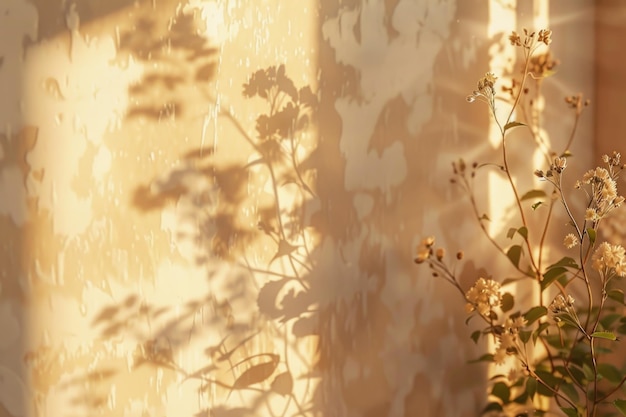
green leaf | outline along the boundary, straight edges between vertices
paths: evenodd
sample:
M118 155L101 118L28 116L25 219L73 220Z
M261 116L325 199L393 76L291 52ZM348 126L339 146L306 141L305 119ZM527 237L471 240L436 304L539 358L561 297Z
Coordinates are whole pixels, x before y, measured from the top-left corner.
M519 267L519 264L522 253L522 247L519 245L512 245L508 250L506 255L516 268Z
M560 349L564 347L564 342L566 341L562 341L560 336L557 334L546 334L543 338L549 345L557 349Z
M543 278L541 282L541 291L544 291L551 284L556 280L567 272L567 268L559 266L558 267L554 267L547 270L545 274L543 274Z
M491 394L498 398L502 401L503 404L508 404L510 400L510 390L508 386L503 382L498 382L493 385L493 386Z
M585 376L585 379L588 381L592 381L595 379L595 375L593 369L586 363L582 363L582 369Z
M503 312L507 312L514 308L514 298L512 294L507 292L503 294L501 304L501 308Z
M533 343L536 343L536 341L540 334L546 329L550 326L550 324L546 322L542 323L541 323L537 329L533 333Z
M544 204L542 201L539 201L535 203L531 206L532 210L536 210L539 207Z
M535 378L531 377L527 379L526 386L526 391L531 399L532 400L537 390L537 382Z
M581 385L585 385L587 383L587 379L582 369L577 366L571 364L568 368L569 372L573 379Z
M560 260L553 264L547 267L549 268L546 269L550 269L556 267L562 267L578 269L579 267L575 260L573 258L569 257L564 257L560 259Z
M558 365L554 367L554 370L563 376L568 376L567 369L563 366Z
M559 390L569 398L572 402L577 403L579 399L579 394L576 388L573 384L569 383L563 383L559 386Z
M525 193L525 194L521 196L520 201L522 201L530 199L543 198L547 197L547 194L542 190L532 190Z
M506 237L510 239L514 236L517 230L516 228L509 228L508 232L507 233Z
M485 414L489 412L494 411L502 412L503 410L502 406L500 403L494 402L489 402L491 403L487 404L483 410L482 414Z
M589 239L592 246L595 242L596 238L596 233L595 229L591 228L587 228L586 231L589 237Z
M623 305L625 304L624 301L624 294L623 290L619 289L612 289L607 292L608 297L618 302Z
M522 316L527 320L527 325L529 325L547 314L547 308L544 306L537 306L532 308Z
M521 126L526 126L526 124L514 121L507 123L504 127L504 132L505 132L510 129L513 128Z
M474 341L475 345L477 343L479 338L480 338L481 332L480 330L477 330L473 332L470 337Z
M578 324L577 323L569 314L565 313L560 313L556 315L560 320L558 324L561 328L565 326L568 326L574 328L578 328Z
M530 331L519 331L519 336L521 341L525 344L528 342L532 334L532 332Z
M622 415L626 416L626 400L621 399L617 399L613 401L613 405L620 411Z
M600 338L614 341L618 339L617 338L614 333L607 331L597 331L593 333L589 336L596 338Z
M520 394L520 395L513 399L513 403L514 402L518 404L525 404L528 400L528 393L525 391ZM520 379L520 383L522 380L523 379Z
M555 390L557 386L561 383L562 379L555 377L551 372L540 370L536 370L535 372L540 379L540 381L538 381L537 392L541 395L549 397L553 397L555 395L553 391Z
M607 363L597 364L598 373L607 380L613 383L619 383L622 378L622 373L614 366Z
M616 320L620 319L623 315L616 313L612 313L614 314L609 314L603 317L600 321L602 328L601 330L606 329L608 329L614 324Z
M563 411L566 415L568 417L579 417L579 414L577 410L573 408L560 407L561 411Z

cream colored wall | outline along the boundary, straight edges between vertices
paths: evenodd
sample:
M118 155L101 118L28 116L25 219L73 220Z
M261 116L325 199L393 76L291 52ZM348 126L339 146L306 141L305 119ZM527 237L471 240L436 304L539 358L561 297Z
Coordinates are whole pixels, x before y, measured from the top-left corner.
M489 123L486 111L463 100L496 57L504 40L487 29L500 2L466 1L238 1L168 0L128 1L51 1L1 0L0 12L0 233L4 237L0 250L0 415L16 416L413 416L474 416L484 402L476 367L465 362L479 353L469 340L459 296L412 265L413 247L425 234L438 234L447 245L478 255L487 248L460 197L448 184L450 161L462 154L481 161L498 155L485 138ZM589 73L568 74L558 89L591 82ZM463 273L466 284L487 264L468 262ZM513 23L528 17L529 9L512 11ZM276 82L263 78L264 70L274 65ZM570 30L580 19L554 24ZM562 49L564 60L584 58ZM269 98L250 96L269 87ZM277 101L271 99L278 88L285 93ZM580 128L588 133L590 120Z
M626 15L626 5L622 2L610 0L602 0L597 3L596 14L596 35L598 39L596 53L594 57L596 61L596 95L597 117L595 142L598 150L596 157L616 150L626 155L626 143L622 133L625 129L623 113L626 98L623 93L625 86L623 54L623 41L626 30L624 19Z

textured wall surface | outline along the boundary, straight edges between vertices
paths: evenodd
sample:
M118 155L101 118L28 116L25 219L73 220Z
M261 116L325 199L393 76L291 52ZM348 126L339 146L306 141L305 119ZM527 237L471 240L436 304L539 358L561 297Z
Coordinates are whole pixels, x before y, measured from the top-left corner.
M424 235L437 234L445 245L477 256L488 247L459 193L449 186L450 162L462 154L469 160L493 160L499 154L488 138L490 121L485 108L464 102L478 78L490 69L499 73L515 71L514 56L507 60L506 34L520 25L550 24L555 33L555 52L567 66L547 94L558 99L592 85L592 22L587 19L590 1L552 2L552 9L527 3L441 0L257 0L111 0L0 0L0 416L240 417L249 416L475 416L484 403L483 368L465 363L479 353L469 338L460 297L412 263L414 246ZM469 285L482 268L496 266L486 262L466 262L462 275ZM503 199L495 179L483 193L485 208ZM569 129L568 121L547 123L557 138ZM580 134L591 138L592 117L581 121ZM590 161L590 139L582 140L581 161ZM577 50L567 49L575 36L581 37ZM527 160L521 144L518 163Z

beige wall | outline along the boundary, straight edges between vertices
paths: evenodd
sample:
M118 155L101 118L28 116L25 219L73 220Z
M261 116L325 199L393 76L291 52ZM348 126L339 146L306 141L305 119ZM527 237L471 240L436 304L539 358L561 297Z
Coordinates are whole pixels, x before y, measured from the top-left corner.
M459 296L412 264L413 246L426 234L437 234L446 245L478 256L487 247L458 192L448 186L450 161L462 153L469 160L488 160L498 155L486 137L490 122L484 108L468 105L464 99L484 71L513 69L513 62L499 62L507 21L498 18L502 8L513 26L547 18L557 38L583 38L576 52L555 40L555 52L567 65L547 98L556 102L573 89L591 89L593 73L592 21L587 18L590 2L552 2L554 9L508 8L503 2L465 1L202 0L90 1L4 0L0 5L0 265L0 416L371 416L474 416L484 403L480 378L484 370L465 363L479 353L469 340ZM580 160L589 160L593 117L581 122ZM472 280L491 260L466 263L463 282ZM558 122L549 126L557 139L569 126ZM494 185L484 193L486 210L498 189ZM262 70L273 66L278 82L266 79ZM526 161L523 144L517 162Z
M595 140L598 156L616 150L626 155L626 141L623 134L626 122L623 116L623 110L626 100L623 93L625 86L623 55L624 49L624 37L626 33L624 22L626 15L626 6L623 2L603 0L598 2L596 9L596 35L598 40L595 54L596 66L596 107L597 115L595 128L596 132Z

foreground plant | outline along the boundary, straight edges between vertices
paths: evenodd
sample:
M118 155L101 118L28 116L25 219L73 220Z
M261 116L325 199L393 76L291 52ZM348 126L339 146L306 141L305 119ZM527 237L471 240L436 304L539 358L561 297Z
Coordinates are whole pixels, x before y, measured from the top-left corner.
M626 372L616 355L623 347L618 336L626 334L626 317L624 313L624 291L619 288L626 273L626 253L623 246L600 241L600 228L608 214L622 205L624 198L618 194L617 180L624 167L618 153L603 156L603 166L587 171L572 189L565 188L563 181L571 154L569 150L581 112L590 103L577 94L566 99L566 103L574 112L574 127L562 152L554 152L541 136L534 98L538 96L542 80L549 75L556 63L546 51L551 41L551 31L528 32L525 28L523 36L513 32L509 38L512 45L520 49L524 58L521 78L502 88L505 97L498 96L496 89L497 77L490 72L479 80L475 91L467 97L468 102L482 101L486 103L500 134L501 160L498 164L467 164L461 159L453 163L454 183L458 184L467 195L480 227L496 251L507 257L518 276L501 281L491 277L479 277L471 288L463 288L443 248L437 247L434 237L425 238L417 248L416 263L429 265L434 276L452 284L464 298L469 316L481 319L484 326L470 334L475 343L486 337L494 347L476 361L487 361L499 366L510 365L507 375L499 374L490 379L489 401L482 415L514 416L553 415L555 411L569 417L590 417L626 414L625 392ZM505 175L515 200L516 224L505 234L512 244L503 245L500 237L491 235L486 225L490 218L480 212L474 190L476 171L495 166ZM547 188L522 192L515 183L508 161L507 140L510 130L517 127L526 127L546 161L547 169L527 169L545 183ZM546 248L555 234L571 254L547 264ZM516 305L514 294L503 289L515 283L518 290L530 288L535 298L530 304ZM568 222L565 229L551 227L556 205L560 202ZM570 203L572 193L582 193L585 203L583 215L577 218ZM496 102L500 99L508 100L511 106L504 119L497 117ZM452 263L463 260L463 252L458 252ZM537 217L541 222L528 222L529 216Z

